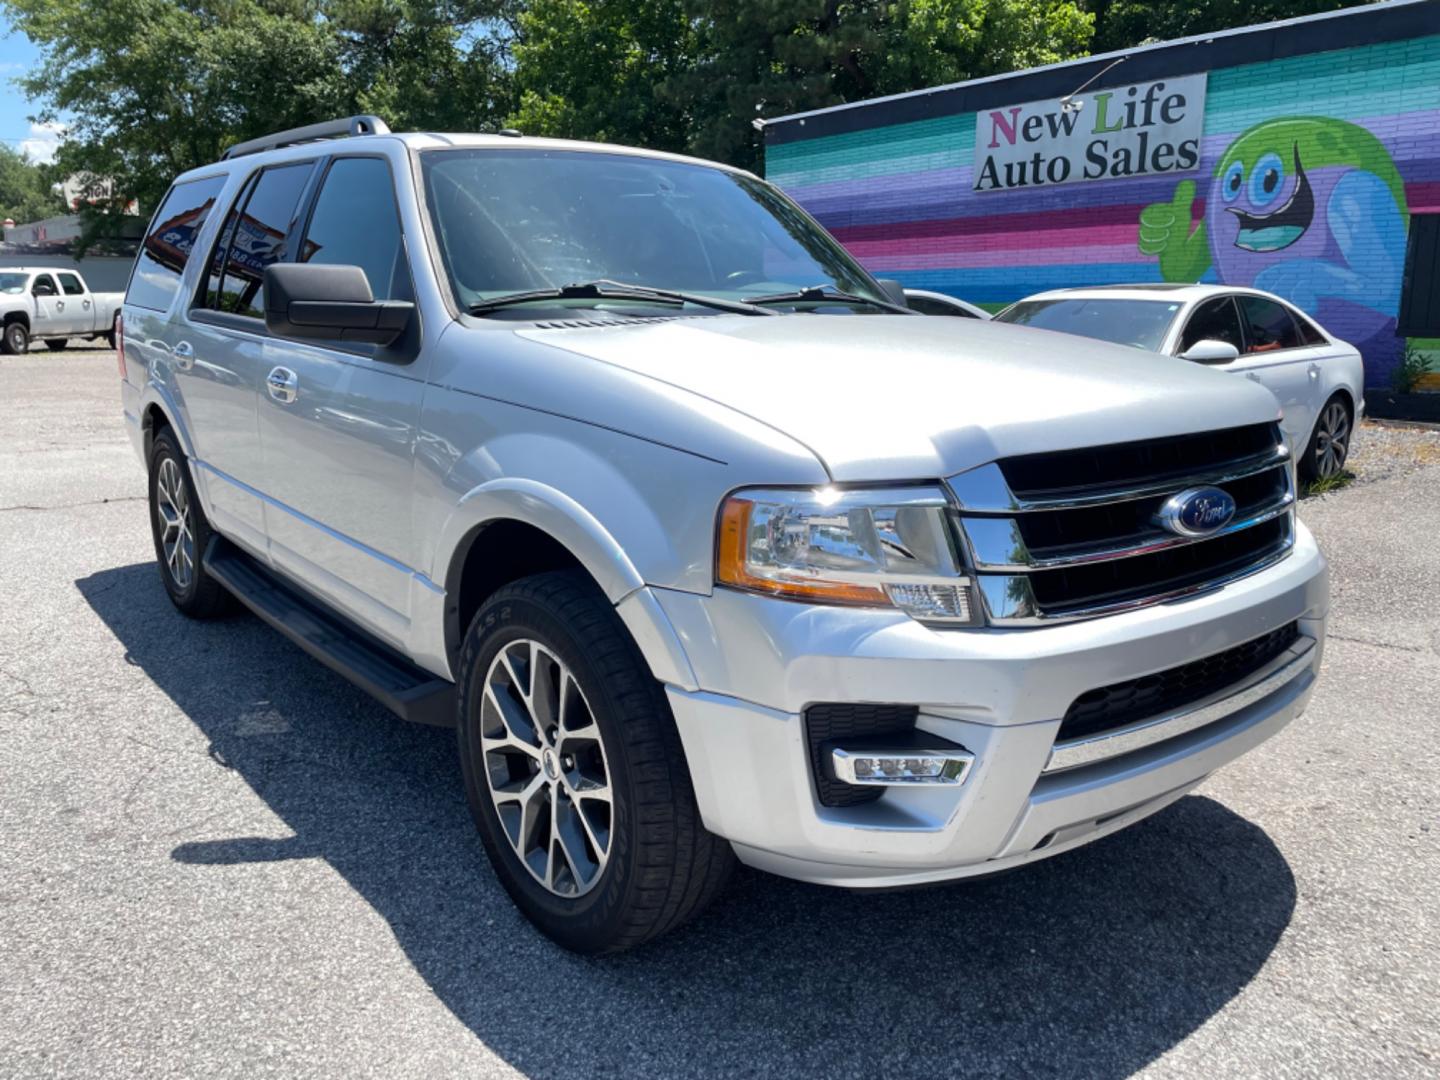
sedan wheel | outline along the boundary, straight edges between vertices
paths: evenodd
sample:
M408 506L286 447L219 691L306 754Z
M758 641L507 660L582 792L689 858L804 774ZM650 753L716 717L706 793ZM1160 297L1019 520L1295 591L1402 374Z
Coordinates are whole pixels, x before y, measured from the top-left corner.
M1338 399L1332 399L1322 411L1317 423L1310 452L1311 470L1317 479L1326 479L1337 475L1343 470L1347 456L1351 434L1351 419L1346 405Z

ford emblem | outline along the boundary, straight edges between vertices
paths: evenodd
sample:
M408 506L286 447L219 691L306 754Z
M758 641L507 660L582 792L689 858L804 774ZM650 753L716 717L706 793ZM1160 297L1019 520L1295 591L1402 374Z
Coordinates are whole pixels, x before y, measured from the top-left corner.
M1226 526L1233 518L1236 512L1235 500L1226 492L1216 487L1199 487L1181 491L1165 501L1157 516L1157 523L1177 535L1194 538L1212 535Z

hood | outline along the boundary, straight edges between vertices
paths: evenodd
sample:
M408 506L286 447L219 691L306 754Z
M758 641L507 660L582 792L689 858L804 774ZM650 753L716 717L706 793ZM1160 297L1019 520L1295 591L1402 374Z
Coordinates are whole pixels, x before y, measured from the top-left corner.
M1280 415L1277 400L1255 382L1175 358L1073 336L999 323L949 318L789 314L776 317L710 316L587 327L522 330L520 336L676 386L745 414L808 446L836 481L887 481L944 477L1000 457L1167 436L1274 420Z

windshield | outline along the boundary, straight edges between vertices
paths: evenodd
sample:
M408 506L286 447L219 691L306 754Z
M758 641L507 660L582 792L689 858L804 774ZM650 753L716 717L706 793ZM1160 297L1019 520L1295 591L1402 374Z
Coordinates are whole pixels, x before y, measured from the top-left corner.
M1020 301L995 316L995 320L1079 335L1153 351L1160 350L1170 327L1182 305L1176 302L1126 299L1065 299Z
M2 272L0 276L0 293L9 294L19 294L24 292L29 278L28 273Z
M886 298L851 257L774 187L753 178L710 167L625 154L580 151L475 149L428 151L422 155L425 190L441 256L462 310L506 294L606 279L627 285L685 291L734 300L819 286L882 301Z

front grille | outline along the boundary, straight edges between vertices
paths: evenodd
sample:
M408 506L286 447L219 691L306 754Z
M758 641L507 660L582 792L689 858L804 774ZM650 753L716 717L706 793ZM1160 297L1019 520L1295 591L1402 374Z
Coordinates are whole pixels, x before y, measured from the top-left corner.
M1025 499L1049 498L1091 490L1118 489L1149 481L1178 478L1223 467L1227 463L1244 460L1273 447L1278 439L1275 425L1267 423L1217 431L1010 458L1001 462L1001 469L1013 493Z
M961 508L958 518L991 623L999 625L1021 625L1102 615L1217 587L1283 558L1293 544L1293 492L1290 467L1278 425L1270 423L1175 437L1010 458L950 479ZM1207 538L1181 537L1158 524L1159 510L1172 495L1199 485L1221 487L1235 500L1237 510L1228 527Z
M844 807L872 801L881 797L884 788L850 785L834 779L825 759L829 742L845 743L876 736L902 735L913 731L918 713L917 706L837 703L811 705L805 712L805 724L812 769L820 802L827 807Z
M1182 709L1238 683L1262 669L1292 645L1299 636L1298 625L1293 622L1260 637L1215 654L1161 672L1088 691L1072 702L1061 723L1057 743L1086 738Z

